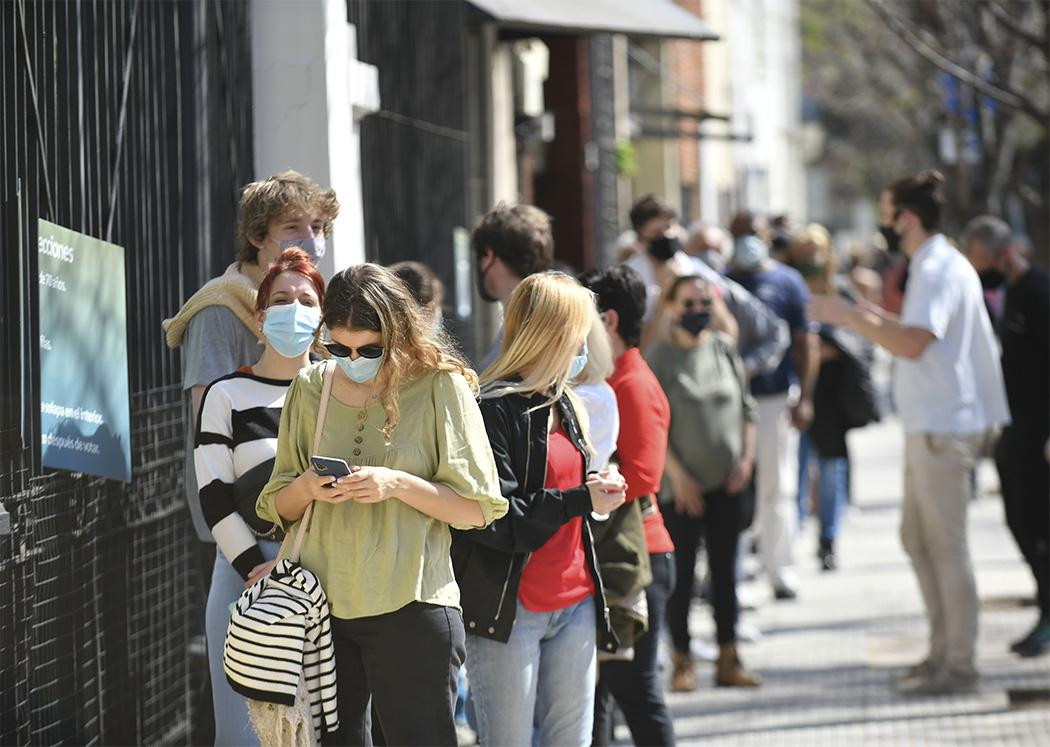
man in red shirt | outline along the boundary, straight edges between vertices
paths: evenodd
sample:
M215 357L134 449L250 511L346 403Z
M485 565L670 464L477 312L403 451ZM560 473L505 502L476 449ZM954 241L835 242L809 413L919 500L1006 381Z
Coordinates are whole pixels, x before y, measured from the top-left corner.
M581 275L580 282L594 293L613 347L615 371L608 381L617 396L620 425L617 454L620 470L627 483L627 500L642 501L645 534L651 562L653 581L646 590L649 620L648 632L636 640L632 661L606 661L601 664L595 714L594 745L606 745L611 737L611 695L624 715L636 745L674 745L673 723L665 702L657 668L658 639L664 623L667 600L675 585L672 541L664 525L656 499L664 471L671 412L663 389L638 350L646 306L646 286L636 271L623 265Z

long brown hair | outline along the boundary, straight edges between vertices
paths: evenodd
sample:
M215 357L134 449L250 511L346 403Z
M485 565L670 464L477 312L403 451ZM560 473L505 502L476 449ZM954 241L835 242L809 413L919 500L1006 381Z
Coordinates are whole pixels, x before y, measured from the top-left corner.
M388 441L400 418L397 396L402 380L434 370L451 371L462 375L476 394L478 390L477 376L463 361L449 338L423 318L422 309L403 283L388 269L376 264L368 263L351 266L336 274L329 283L323 306L322 324L328 328L341 327L356 331L380 332L384 353L383 361L377 378L378 396L387 416L383 431Z

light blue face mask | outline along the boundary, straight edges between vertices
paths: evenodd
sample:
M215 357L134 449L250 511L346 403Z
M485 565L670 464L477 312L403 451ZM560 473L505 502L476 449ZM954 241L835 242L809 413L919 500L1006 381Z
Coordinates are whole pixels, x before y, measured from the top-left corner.
M356 360L348 357L336 357L336 361L346 376L353 381L357 383L365 383L375 378L381 368L383 357L371 359L359 356Z
M304 354L309 348L314 339L315 332L320 324L320 309L315 306L305 306L295 301L290 304L280 304L269 307L266 311L263 332L271 346L281 355L287 358L296 358Z
M585 341L583 347L581 354L575 356L572 362L569 373L569 379L571 380L576 378L583 371L587 364L588 360L588 349Z
M307 237L295 239L288 239L280 241L280 248L282 252L289 248L300 248L308 254L311 260L315 263L325 255L326 249L326 237L322 234L314 237Z

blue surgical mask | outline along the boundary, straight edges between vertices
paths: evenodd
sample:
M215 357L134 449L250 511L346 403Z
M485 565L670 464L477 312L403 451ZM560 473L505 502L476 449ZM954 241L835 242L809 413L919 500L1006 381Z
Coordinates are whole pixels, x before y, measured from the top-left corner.
M587 364L588 360L588 349L585 341L581 354L575 356L572 362L569 373L569 379L571 380L576 378L583 371Z
M739 271L748 272L756 271L769 255L769 249L763 241L755 236L748 235L738 238L734 244L733 264Z
M336 361L346 376L351 380L357 383L365 383L375 378L379 371L383 361L383 357L371 359L358 356L357 360L346 357L336 357Z
M315 333L320 323L320 309L315 306L305 306L296 301L290 304L278 304L268 308L263 326L263 333L273 348L281 355L288 358L297 358L309 349L314 339Z
M282 252L289 248L300 248L307 253L315 264L325 255L326 249L326 241L324 235L322 234L317 236L293 239L288 239L280 241L280 248Z

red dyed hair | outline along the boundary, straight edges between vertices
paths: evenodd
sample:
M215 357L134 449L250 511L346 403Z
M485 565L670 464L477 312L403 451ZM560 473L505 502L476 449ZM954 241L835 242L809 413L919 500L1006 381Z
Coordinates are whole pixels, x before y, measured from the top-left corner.
M255 311L260 312L267 308L273 283L278 276L285 272L295 272L309 279L317 292L319 304L323 304L325 292L325 281L306 252L299 248L292 247L284 251L270 267L267 273L259 285Z

